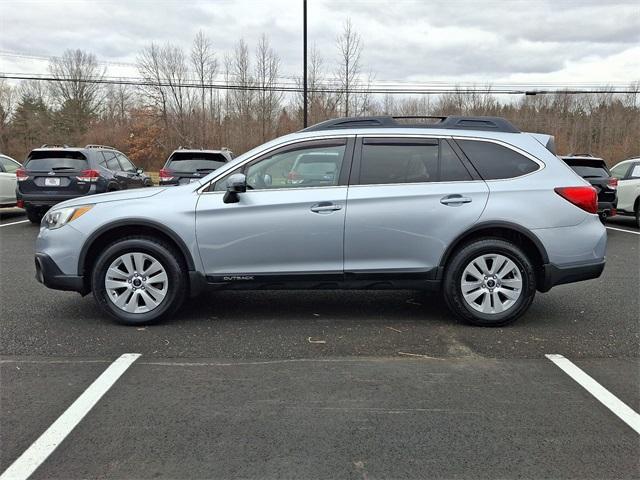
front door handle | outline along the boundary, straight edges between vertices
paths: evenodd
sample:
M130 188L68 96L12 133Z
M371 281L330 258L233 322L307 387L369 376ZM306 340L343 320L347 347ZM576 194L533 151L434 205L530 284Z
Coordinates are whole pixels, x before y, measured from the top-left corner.
M309 209L315 213L328 213L342 209L341 205L334 204L330 202L321 202L314 205Z
M453 206L460 205L472 202L472 199L458 194L452 194L441 198L440 203L444 205Z

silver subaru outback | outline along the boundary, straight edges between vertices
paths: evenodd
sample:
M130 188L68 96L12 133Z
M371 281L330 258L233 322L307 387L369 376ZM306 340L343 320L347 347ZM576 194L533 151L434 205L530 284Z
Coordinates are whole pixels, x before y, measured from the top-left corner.
M502 117L451 117L424 119L392 117L343 118L324 122L256 147L194 183L176 187L101 194L59 203L43 219L36 245L36 278L50 288L93 294L101 309L121 323L140 325L173 315L187 297L215 289L440 289L450 310L472 325L499 326L514 321L530 307L536 291L545 292L557 285L599 277L605 265L606 231L597 216L596 191L554 155L553 136L521 132Z

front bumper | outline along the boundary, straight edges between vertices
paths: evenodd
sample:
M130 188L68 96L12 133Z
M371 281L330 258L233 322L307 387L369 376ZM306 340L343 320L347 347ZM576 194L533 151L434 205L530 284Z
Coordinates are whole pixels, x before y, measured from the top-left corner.
M87 293L83 276L72 275L64 274L60 269L53 259L46 254L42 253L35 253L35 259L36 277L37 281L52 289L68 291L75 291L84 295Z
M604 259L594 262L590 262L561 267L554 264L547 264L542 266L541 284L538 290L542 292L547 292L554 286L582 281L598 278L602 273L604 269L606 261Z

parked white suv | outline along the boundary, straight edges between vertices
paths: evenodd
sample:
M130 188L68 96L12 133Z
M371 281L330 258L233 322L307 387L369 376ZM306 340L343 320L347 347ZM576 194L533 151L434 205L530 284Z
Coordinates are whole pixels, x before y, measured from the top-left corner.
M21 166L21 164L6 155L0 154L0 207L10 207L16 205L16 172Z
M622 215L635 216L636 226L640 228L640 157L626 160L619 163L611 169L611 176L618 179L618 186L617 193L618 197L617 210L617 214Z

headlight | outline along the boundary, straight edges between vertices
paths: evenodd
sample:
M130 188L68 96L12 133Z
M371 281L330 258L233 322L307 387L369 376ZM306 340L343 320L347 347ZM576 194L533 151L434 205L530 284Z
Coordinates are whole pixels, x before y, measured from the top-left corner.
M90 205L82 205L84 206L69 207L51 210L47 212L42 221L42 226L49 229L57 229L87 213L94 206Z

